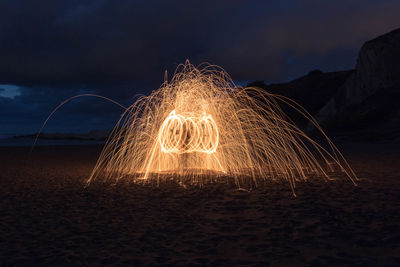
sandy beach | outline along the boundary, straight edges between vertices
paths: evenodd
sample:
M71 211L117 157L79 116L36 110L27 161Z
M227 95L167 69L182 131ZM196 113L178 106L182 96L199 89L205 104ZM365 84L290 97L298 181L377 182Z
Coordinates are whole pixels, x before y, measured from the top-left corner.
M344 153L360 178L359 186L355 187L343 177L327 182L318 178L296 185L297 197L293 197L289 184L282 182L271 182L250 192L237 190L235 187L221 184L208 185L202 188L184 188L172 183L165 184L155 187L121 183L115 186L99 183L84 188L85 182L101 150L101 145L37 147L29 158L29 147L0 147L0 265L8 266L47 265L101 265L108 264L139 265L220 265L301 266L391 266L400 265L400 155L399 145L390 143L366 143L342 145Z

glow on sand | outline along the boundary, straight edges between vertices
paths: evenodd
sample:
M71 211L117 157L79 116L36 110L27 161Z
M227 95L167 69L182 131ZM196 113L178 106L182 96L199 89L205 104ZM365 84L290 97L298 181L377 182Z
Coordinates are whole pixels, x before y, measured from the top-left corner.
M158 184L164 180L171 179L183 185L201 185L217 181L234 182L238 187L257 186L261 181L283 179L289 182L294 191L296 181L319 176L329 179L333 173L342 173L354 183L357 178L349 165L335 146L328 138L314 119L299 105L287 98L271 94L259 88L237 88L225 71L215 66L207 65L197 68L188 62L179 66L171 81L165 80L161 87L150 95L141 97L125 111L109 138L88 181L99 180L110 180L116 182L122 179L132 182ZM315 128L328 144L326 148L314 141L296 126L283 112L279 104L288 105L306 118Z

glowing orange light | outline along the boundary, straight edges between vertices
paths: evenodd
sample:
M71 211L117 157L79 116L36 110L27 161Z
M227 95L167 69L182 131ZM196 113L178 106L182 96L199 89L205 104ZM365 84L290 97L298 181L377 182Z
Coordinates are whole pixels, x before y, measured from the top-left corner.
M343 172L354 184L357 177L340 152L324 133L316 121L299 105L290 99L269 93L259 88L237 88L226 72L215 66L207 65L199 70L188 62L180 66L170 82L166 80L162 86L147 97L142 97L126 110L110 136L90 177L88 182L100 177L117 181L123 178L136 182L149 182L162 180L165 174L171 175L182 183L203 184L218 177L233 181L240 187L247 183L257 185L259 181L273 179L286 179L294 190L296 180L305 180L312 176L318 175L330 179L330 172ZM288 119L277 102L288 105L307 119L327 142L328 147L324 147L314 141Z
M161 125L158 137L162 151L166 153L175 153L179 154L183 153L200 152L211 154L215 152L218 146L219 137L218 128L211 115L198 115L190 113L176 114L175 110L173 110Z

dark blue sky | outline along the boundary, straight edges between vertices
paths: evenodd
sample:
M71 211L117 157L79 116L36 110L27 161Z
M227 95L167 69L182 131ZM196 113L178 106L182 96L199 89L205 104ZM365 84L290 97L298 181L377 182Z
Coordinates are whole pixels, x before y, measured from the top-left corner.
M63 99L79 93L92 92L105 95L129 105L138 93L148 93L161 84L165 69L172 73L178 64L189 58L193 64L208 62L219 65L227 70L235 80L264 80L270 82L286 81L304 74L314 69L332 71L354 68L359 48L366 41L400 26L400 1L359 0L315 1L308 0L238 1L113 1L109 0L29 1L0 1L0 136L35 132L51 110ZM120 109L101 100L91 99L80 99L62 108L49 123L45 131L75 132L112 127L119 117Z

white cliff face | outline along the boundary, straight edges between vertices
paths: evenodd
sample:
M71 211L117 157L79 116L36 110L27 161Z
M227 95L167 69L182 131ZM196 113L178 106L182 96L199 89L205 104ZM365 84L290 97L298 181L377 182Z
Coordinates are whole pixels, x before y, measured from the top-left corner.
M368 96L375 92L381 88L400 87L400 29L399 29L365 43L360 51L355 73L355 91L361 96Z
M316 117L322 123L332 118L349 106L360 103L368 97L376 93L378 90L388 88L398 88L400 91L400 28L365 43L360 50L355 70L350 76L334 97L321 109Z

